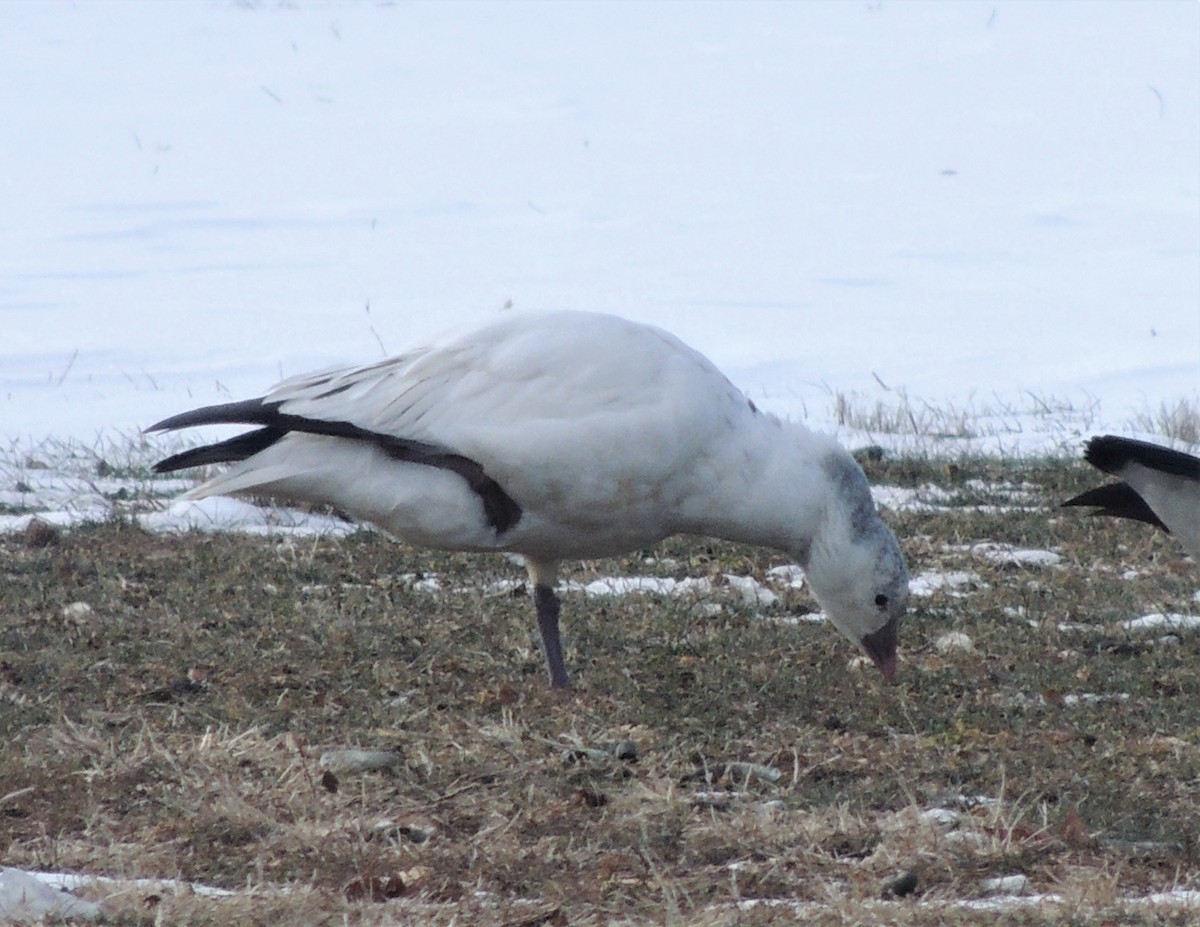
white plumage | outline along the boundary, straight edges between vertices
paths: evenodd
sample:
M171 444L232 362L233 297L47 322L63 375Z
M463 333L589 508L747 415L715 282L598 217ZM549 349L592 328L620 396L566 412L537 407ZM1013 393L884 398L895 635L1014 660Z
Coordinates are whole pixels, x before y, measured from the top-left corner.
M207 408L166 419L150 431L224 422L258 424L259 430L163 460L160 472L222 461L234 465L188 494L191 498L238 493L327 503L410 543L447 549L519 552L528 563L552 686L568 685L558 637L558 601L553 591L559 561L619 554L682 532L753 543L786 551L803 566L813 591L836 627L868 652L888 679L896 675L896 632L907 601L907 572L896 540L877 515L863 472L834 440L759 411L707 359L663 330L606 315L562 312L506 316L473 332L372 365L333 370L286 380L260 399Z

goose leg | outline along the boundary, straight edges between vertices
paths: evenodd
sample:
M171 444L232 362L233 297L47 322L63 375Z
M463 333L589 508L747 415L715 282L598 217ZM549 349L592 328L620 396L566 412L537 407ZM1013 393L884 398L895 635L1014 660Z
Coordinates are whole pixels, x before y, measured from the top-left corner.
M570 683L563 656L559 627L560 601L554 591L557 569L557 561L544 561L526 557L526 567L534 589L534 599L539 630L552 689L570 689Z
M539 630L542 641L552 689L569 689L570 684L563 656L559 627L560 601L550 586L535 584L534 595Z

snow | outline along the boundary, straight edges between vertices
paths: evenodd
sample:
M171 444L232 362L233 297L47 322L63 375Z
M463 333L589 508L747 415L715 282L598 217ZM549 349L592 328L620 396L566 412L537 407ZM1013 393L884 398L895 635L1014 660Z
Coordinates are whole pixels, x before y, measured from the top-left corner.
M177 500L163 510L140 514L137 519L139 524L150 530L181 531L197 530L208 531L235 531L248 534L278 536L343 536L360 529L356 524L329 516L274 506L265 507L230 497L213 497L201 500Z
M701 597L712 594L715 587L712 579L692 577L677 579L666 577L640 576L601 577L586 583L570 581L560 584L561 588L567 591L580 591L590 597L636 594L654 594L673 597ZM733 574L722 574L721 584L735 592L744 604L752 606L771 606L779 600L777 595L752 577L746 577Z
M910 594L915 598L928 597L940 592L955 597L967 595L972 588L986 588L978 574L966 571L925 571L910 577Z
M1047 550L1018 548L1010 544L989 541L971 544L967 549L980 558L1000 566L1025 567L1041 567L1056 566L1062 563L1063 558L1060 554Z
M1124 703L1130 700L1129 693L1099 693L1086 692L1048 695L1041 693L1033 695L1017 693L1000 701L1008 707L1019 708L1042 707L1051 703L1064 707L1072 708L1084 706L1093 706L1110 703Z
M125 891L142 889L165 890L216 898L233 896L232 891L199 883L170 879L119 879L98 875L61 872L26 871L13 867L0 867L0 919L5 923L23 923L25 918L36 918L39 923L66 920L105 921L103 905L75 898L70 892L92 885Z
M211 898L229 898L237 893L199 883L168 879L120 879L63 872L29 872L5 866L0 871L0 916L102 920L105 914L101 905L76 899L69 892L90 884L119 891L142 890L185 892ZM980 889L995 893L987 899L955 899L927 902L926 906L944 905L948 909L1001 911L1063 904L1063 898L1054 894L1018 894L1028 888L1028 879L1020 873L1006 877L980 880ZM1116 900L1123 904L1175 910L1200 906L1200 892L1182 889L1135 896L1121 896ZM735 904L740 911L760 906L788 908L799 914L817 915L831 910L829 904L783 899L741 899ZM943 826L954 826L958 819L938 816L947 809L934 808L922 813L919 819ZM727 802L734 792L697 792L693 798L700 800L723 796ZM876 902L882 911L893 902ZM284 887L279 892L286 893L295 889ZM486 899L486 893L478 893L481 901ZM772 803L762 803L768 810ZM729 867L736 872L736 862Z
M0 97L10 129L0 146L6 208L0 220L0 439L127 437L160 417L205 403L258 395L279 378L336 362L366 361L513 307L599 309L666 326L712 357L760 406L850 438L901 446L914 441L838 408L839 396L862 414L877 409L977 448L1015 453L1076 450L1083 434L1141 426L1164 405L1197 400L1200 361L1200 7L1187 3L1055 3L557 4L331 3L14 4L0 38Z
M76 919L92 921L100 919L101 911L97 904L76 899L61 889L54 889L42 873L29 873L13 867L0 867L0 918L12 923L27 918L41 920Z
M1137 618L1128 620L1122 623L1122 628L1127 631L1161 630L1165 629L1177 631L1194 630L1200 627L1200 615L1194 615L1175 613L1153 613Z
M1028 511L1040 508L1043 504L1036 487L978 480L968 480L960 487L949 488L928 483L915 488L880 485L872 487L873 498L880 507L897 511L928 513L959 509L976 514L1005 514ZM992 499L990 503L980 503L983 498Z

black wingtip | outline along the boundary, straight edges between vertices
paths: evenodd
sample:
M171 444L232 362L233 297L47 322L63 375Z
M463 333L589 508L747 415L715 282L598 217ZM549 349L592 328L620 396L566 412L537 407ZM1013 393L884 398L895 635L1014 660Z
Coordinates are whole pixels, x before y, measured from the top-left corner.
M221 442L187 450L167 458L155 464L153 468L155 473L164 473L212 464L237 462L248 458L274 444L286 434L284 430L276 428L262 428Z
M154 466L155 472L163 473L208 464L245 460L274 443L291 431L373 444L395 459L448 470L461 475L480 498L489 524L502 536L521 519L522 509L478 462L439 446L370 430L346 421L313 419L280 412L281 402L259 399L209 406L167 418L149 427L146 431L166 431L211 424L257 424L265 427L222 442L186 451L165 459Z
M1093 437L1086 445L1084 457L1087 462L1104 472L1117 475L1129 464L1136 463L1153 470L1192 479L1200 480L1200 458L1159 445L1144 441L1112 435Z
M260 398L256 399L208 406L175 415L162 420L146 428L144 433L177 430L183 428L215 424L269 424L269 420L278 407L277 403L268 404Z
M1087 506L1096 508L1088 515L1122 518L1143 522L1169 532L1167 527L1135 490L1126 483L1120 482L1105 485L1083 492L1060 504L1064 507L1075 506Z

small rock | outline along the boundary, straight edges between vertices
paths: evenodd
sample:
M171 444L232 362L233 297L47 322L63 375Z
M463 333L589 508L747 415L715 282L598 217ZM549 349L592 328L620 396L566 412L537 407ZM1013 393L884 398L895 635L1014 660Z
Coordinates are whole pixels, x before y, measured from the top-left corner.
M778 782L784 774L774 767L756 763L746 762L731 762L725 764L724 777L743 783L756 779L771 783Z
M899 898L913 894L917 889L919 882L919 878L915 870L907 870L884 884L882 895L886 898L891 897Z
M980 881L980 889L984 894L995 895L1021 895L1028 889L1029 881L1027 876L1020 874L985 879Z
M974 652L973 640L967 634L959 632L948 632L939 636L935 642L935 648L940 652L945 653L957 651L962 652Z
M961 815L952 809L942 808L932 808L922 812L918 816L919 822L926 825L940 827L944 829L950 829L957 826L961 819Z
M606 794L591 787L580 787L576 793L581 802L588 807L593 808L598 808L606 806L609 800Z
M691 798L692 805L698 808L705 808L713 810L728 810L743 794L725 791L701 791L695 793Z
M33 518L26 526L23 535L25 545L32 548L42 548L56 545L61 541L62 529L38 518Z
M711 784L724 781L743 786L754 780L774 783L782 779L783 773L774 767L756 763L736 761L707 763L700 760L701 766L693 772L682 777L681 782L703 781Z
M78 619L86 617L92 614L94 610L88 603L81 601L75 601L63 607L60 612L61 617L71 619Z
M437 830L436 826L427 821L421 820L396 821L389 818L382 818L372 826L372 832L376 835L391 839L399 838L415 844L421 844L426 842L434 836Z
M573 765L588 760L606 762L615 759L625 762L636 762L638 757L636 744L630 739L606 744L601 747L588 747L581 744L567 748L563 754L564 765Z
M376 770L392 769L402 764L403 758L399 751L380 750L342 749L327 751L320 757L319 767L327 772L343 774Z

